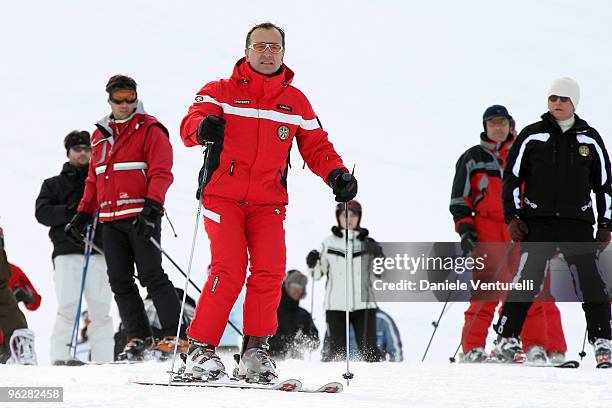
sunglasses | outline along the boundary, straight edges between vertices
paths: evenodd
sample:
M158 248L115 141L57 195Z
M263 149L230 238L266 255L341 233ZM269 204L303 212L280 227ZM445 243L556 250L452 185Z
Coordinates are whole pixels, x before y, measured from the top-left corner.
M254 43L249 45L248 48L257 52L262 53L269 49L271 53L276 54L277 54L283 51L283 47L281 44L275 43L270 43L260 42L258 43Z
M554 95L550 95L548 99L551 102L555 102L559 99L560 101L564 103L570 101L570 99L569 97Z
M137 96L135 91L129 90L122 90L111 93L109 100L113 103L119 105L124 103L131 104L135 103L137 100Z
M85 152L91 152L91 146L85 145L79 145L71 147L71 150L78 153Z

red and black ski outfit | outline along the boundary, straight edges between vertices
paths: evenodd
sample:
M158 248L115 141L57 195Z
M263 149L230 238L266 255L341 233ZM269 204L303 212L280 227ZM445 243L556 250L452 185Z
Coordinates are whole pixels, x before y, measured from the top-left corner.
M250 275L246 282L247 289L244 307L244 335L260 337L274 335L277 328L277 312L285 272L286 254L284 225L290 150L294 139L303 158L309 168L326 182L333 170L347 171L322 127L307 98L296 88L290 85L295 74L284 64L275 76L266 76L255 72L243 57L238 61L230 78L208 83L196 94L195 99L181 125L180 133L183 143L189 147L198 145L197 134L198 126L207 115L222 116L226 122L222 149L213 149L213 172L209 175L203 194L204 220L211 247L212 269L198 302L195 314L187 333L192 338L211 345L218 345L227 322L230 311L246 279L247 265L250 261Z
M97 129L92 136L92 155L84 192L77 211L93 215L99 208L99 220L102 224L104 232L103 243L110 285L117 303L120 315L129 337L143 339L151 337L152 333L142 300L134 280L134 263L138 269L138 279L147 290L157 308L164 335L176 336L180 310L180 304L173 286L161 265L161 253L152 243L137 236L133 223L134 219L146 206L147 199L163 206L166 193L173 180L171 170L173 162L172 150L167 129L151 115L147 115L139 101L135 112L126 120L116 120L108 115L96 124ZM160 243L161 231L161 219L157 217L153 237Z
M464 223L472 224L477 236L478 242L499 243L508 243L510 239L504 219L502 196L502 178L507 156L513 142L511 134L503 143L496 143L487 138L484 131L481 135L481 143L465 151L456 163L456 172L452 188L450 211L453 216L456 231L461 231ZM567 348L561 324L560 313L554 302L536 302L530 310L521 334L525 351L535 345L543 346L548 352L565 352ZM490 301L473 300L465 313L465 321L462 333L463 337L462 346L465 353L477 347L485 348L486 339L498 302ZM481 272L485 278L508 281L508 274L516 273L516 251L506 257L501 249L495 260L491 260L492 253L488 253L488 260L493 266ZM507 263L512 266L498 271L499 262ZM473 279L480 279L475 270ZM469 326L473 319L471 329Z

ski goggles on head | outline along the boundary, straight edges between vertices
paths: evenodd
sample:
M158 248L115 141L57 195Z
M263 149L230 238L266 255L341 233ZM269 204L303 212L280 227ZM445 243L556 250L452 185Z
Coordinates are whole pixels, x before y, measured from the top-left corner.
M137 95L135 91L131 90L118 90L110 94L109 99L112 103L116 104L120 104L124 103L131 104L135 103L137 100Z
M547 99L551 102L557 102L558 99L562 102L564 103L570 101L570 99L569 97L554 95L550 95Z
M254 43L249 45L247 48L253 50L257 52L262 53L269 49L271 53L276 54L277 54L284 50L282 45L277 43L273 43L257 42L259 43Z

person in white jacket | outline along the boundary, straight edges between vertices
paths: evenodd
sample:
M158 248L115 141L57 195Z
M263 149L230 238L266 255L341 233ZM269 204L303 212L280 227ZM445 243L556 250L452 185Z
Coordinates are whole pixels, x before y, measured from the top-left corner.
M376 241L369 237L368 230L360 226L362 211L361 205L354 199L348 202L349 211L348 222L348 250L353 262L349 263L348 302L349 319L355 329L359 355L365 361L373 362L381 360L381 354L377 348L376 327L376 304L371 287L371 263L374 258L383 256L381 248ZM346 273L347 265L345 257L346 252L344 203L339 203L336 208L337 225L332 228L332 235L323 241L321 251L313 250L308 254L306 262L315 280L321 279L324 275L327 279L326 286L325 304L327 328L330 336L330 354L324 361L345 359L346 347L345 312L347 307L346 294Z

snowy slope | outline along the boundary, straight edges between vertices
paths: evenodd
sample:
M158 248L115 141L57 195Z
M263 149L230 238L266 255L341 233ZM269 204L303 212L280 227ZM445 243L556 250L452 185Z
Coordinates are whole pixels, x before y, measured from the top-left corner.
M139 95L147 109L169 127L175 151L175 181L167 197L167 208L180 236L173 239L166 224L162 243L181 265L186 266L196 208L193 192L201 157L197 149L185 149L178 137L178 126L196 91L206 82L229 75L235 61L241 56L246 30L255 23L269 19L287 29L286 63L296 72L295 84L307 94L334 144L349 166L355 163L364 213L363 223L381 241L443 241L456 239L447 207L455 161L461 152L477 142L483 108L497 102L507 105L520 126L533 122L545 109L544 90L551 79L564 75L574 76L583 87L578 112L600 131L608 145L612 145L609 111L611 90L609 42L612 11L607 1L578 2L566 0L495 2L480 0L463 2L343 1L313 1L306 3L235 1L228 7L193 1L167 2L124 1L84 2L63 0L51 2L6 2L0 15L0 88L3 92L0 107L0 223L5 230L9 259L24 269L44 297L40 310L26 315L37 336L37 348L41 362L48 365L48 342L56 305L52 278L51 247L44 228L33 217L34 201L43 179L58 173L66 156L60 140L72 129L93 129L93 123L108 112L103 88L110 74L126 73L139 82ZM454 304L444 318L425 364L418 364L441 305L398 303L381 305L394 316L402 332L407 363L359 366L360 374L348 393L333 397L307 396L333 405L372 406L447 406L456 398L466 406L485 406L486 402L471 385L494 394L499 389L509 392L492 397L489 405L534 406L532 396L540 395L539 406L562 406L563 402L602 398L610 377L586 368L566 373L508 368L507 374L490 367L451 367L446 362L458 344L464 304ZM150 367L110 367L77 369L0 367L0 384L65 384L75 406L83 406L87 397L94 397L103 406L125 406L134 400L145 406L167 405L168 390L149 391L137 398L124 382L133 375L151 372ZM305 170L295 148L289 180L290 200L287 223L288 268L304 269L304 254L321 243L334 221L332 196L321 180ZM571 356L580 350L585 323L579 305L561 305ZM283 375L312 375L313 380L339 376L344 368L311 363L282 365ZM246 395L227 391L176 391L185 400L215 394L215 405L236 406ZM201 284L209 258L208 241L200 228L192 279ZM280 406L309 404L303 396L281 395L274 399L252 392L252 400ZM323 332L322 281L315 288L315 318ZM165 267L177 286L185 282L168 263ZM310 307L310 296L303 303Z
M606 373L597 372L593 369L570 370L482 365L477 366L438 364L421 365L413 363L399 364L354 364L352 370L356 377L341 394L310 394L267 391L200 388L170 388L128 384L128 379L168 379L162 371L168 368L167 364L147 363L138 365L120 366L58 367L38 367L32 377L32 367L0 367L0 385L23 386L64 386L64 408L86 407L91 408L139 407L158 408L191 406L202 407L244 407L246 402L251 407L284 407L359 408L382 407L386 408L425 407L470 407L573 408L578 407L603 408L612 405L612 391ZM345 365L339 363L327 364L291 361L282 365L285 377L301 377L305 385L320 384L332 377L338 378L345 370ZM27 407L36 405L35 403L22 404ZM52 404L40 403L41 408Z

